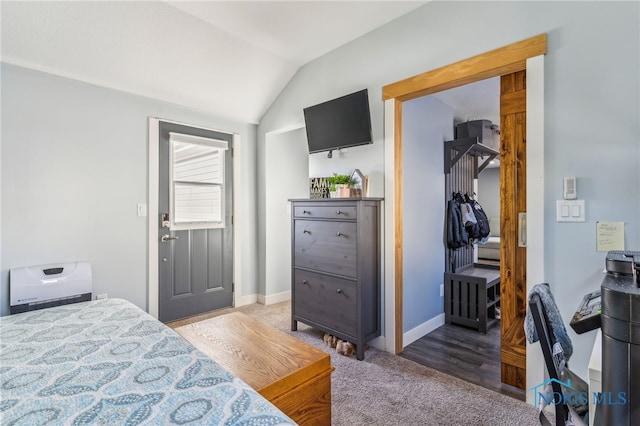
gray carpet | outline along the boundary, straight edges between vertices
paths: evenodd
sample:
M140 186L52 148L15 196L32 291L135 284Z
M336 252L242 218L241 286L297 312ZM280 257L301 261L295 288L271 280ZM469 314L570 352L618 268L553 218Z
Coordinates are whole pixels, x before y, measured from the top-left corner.
M332 375L332 424L349 426L370 425L539 425L535 408L523 402L439 372L406 359L372 348L367 349L364 361L357 361L355 356L347 357L324 345L321 332L298 322L297 332L290 331L290 308L289 301L267 306L256 304L215 312L221 314L237 310L298 338L329 353L335 370Z

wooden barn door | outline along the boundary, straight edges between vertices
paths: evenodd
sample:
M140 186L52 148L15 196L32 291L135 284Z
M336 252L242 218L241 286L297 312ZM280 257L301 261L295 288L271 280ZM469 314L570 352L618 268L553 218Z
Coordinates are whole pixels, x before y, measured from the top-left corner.
M526 210L526 71L519 71L501 77L500 110L501 121L500 128L501 133L500 174L501 209L501 261L500 265L501 275L501 370L502 382L522 389L526 388L526 344L523 326L526 309L526 256L525 223L521 217Z

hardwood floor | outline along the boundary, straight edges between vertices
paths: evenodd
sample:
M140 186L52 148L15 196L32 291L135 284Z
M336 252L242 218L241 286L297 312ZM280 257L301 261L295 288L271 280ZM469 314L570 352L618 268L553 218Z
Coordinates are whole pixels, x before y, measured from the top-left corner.
M520 400L525 400L525 392L512 386L502 384L500 380L501 369L500 362L500 326L497 325L488 330L486 335L478 331L461 326L445 324L444 325L406 347L400 356L418 363L478 385L504 394Z
M229 313L233 312L233 308L224 308L189 317L172 321L165 323L168 327L173 329L208 319L223 315Z

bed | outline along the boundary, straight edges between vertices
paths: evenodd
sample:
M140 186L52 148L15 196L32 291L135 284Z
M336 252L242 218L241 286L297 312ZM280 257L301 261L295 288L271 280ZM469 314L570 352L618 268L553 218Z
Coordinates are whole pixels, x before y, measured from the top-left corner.
M490 218L489 221L490 231L490 235L487 242L483 244L478 244L478 259L486 259L500 261L500 222L499 218Z
M295 423L259 394L197 349L172 330L129 302L121 299L106 299L34 311L0 318L0 424L66 424L157 425L180 424L207 425L282 425Z

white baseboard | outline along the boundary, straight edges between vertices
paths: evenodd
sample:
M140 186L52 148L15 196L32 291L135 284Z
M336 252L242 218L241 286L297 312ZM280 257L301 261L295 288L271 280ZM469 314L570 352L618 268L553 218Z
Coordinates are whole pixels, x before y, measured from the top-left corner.
M368 342L369 345L374 348L383 351L387 351L386 346L386 340L384 336L380 336Z
M287 291L285 292L279 293L266 296L262 295L258 295L257 302L265 305L269 305L286 301L291 300L291 291Z
M255 303L257 303L265 305L269 305L287 301L291 299L291 292L289 291L280 293L266 296L257 294L245 295L236 297L234 307L238 307Z
M238 307L255 303L259 302L258 301L258 295L256 294L252 294L250 295L244 295L236 297L234 301L234 307Z
M409 345L427 334L441 326L445 323L445 314L443 313L427 321L408 331L403 334L403 348Z

